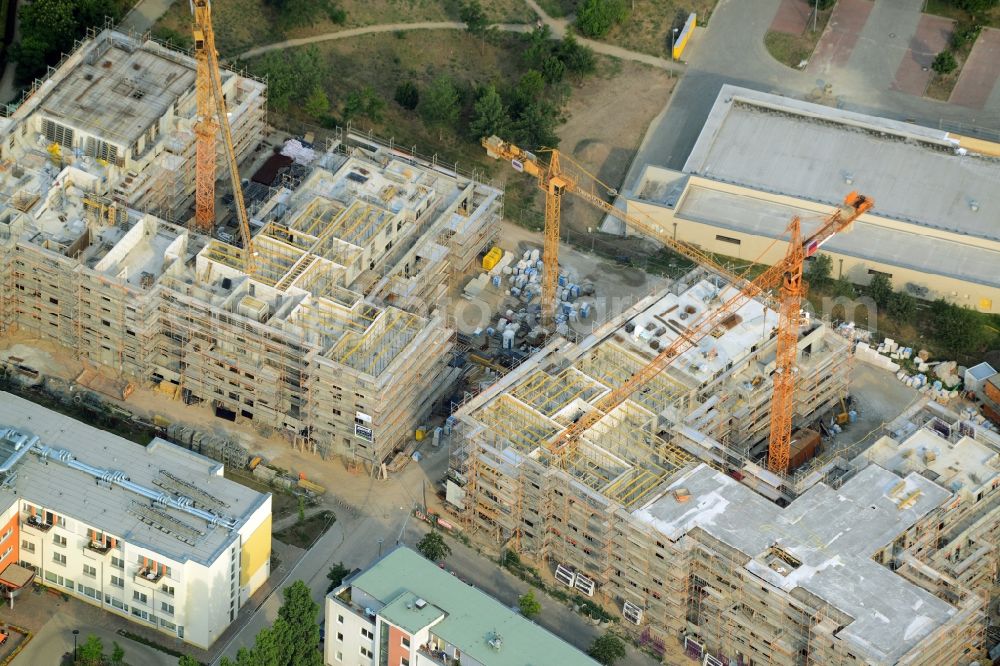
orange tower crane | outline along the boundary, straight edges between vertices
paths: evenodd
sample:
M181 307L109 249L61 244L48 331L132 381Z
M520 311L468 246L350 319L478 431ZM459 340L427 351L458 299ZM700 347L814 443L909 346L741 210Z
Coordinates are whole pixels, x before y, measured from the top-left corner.
M574 451L582 434L602 417L621 404L684 353L722 324L724 320L754 298L781 284L778 361L775 380L769 445L775 447L768 455L768 466L772 471L785 472L788 468L794 392L794 371L798 335L800 302L803 293L802 276L804 259L817 251L819 247L837 233L845 230L861 215L873 206L873 200L852 191L845 199L843 205L826 218L820 228L805 240L801 241L800 222L797 217L791 222L792 237L786 257L769 268L756 279L743 285L717 308L708 313L699 323L677 338L648 364L636 372L624 383L608 393L589 411L547 443L548 450L564 459Z
M196 136L196 171L195 226L200 232L211 233L215 223L216 134L221 127L223 140L243 246L244 269L248 274L254 271L254 257L249 219L244 200L229 120L224 98L217 52L215 47L210 0L192 0L192 8L194 19L193 30L196 65L196 94L198 121L195 128Z
M539 187L545 192L545 215L541 304L542 324L549 327L554 321L556 301L555 296L558 274L558 259L560 232L561 198L565 190L575 190L575 182L572 177L562 173L559 150L552 149L548 166L541 165L533 154L494 136L481 140L490 157L509 160L515 169L537 178Z

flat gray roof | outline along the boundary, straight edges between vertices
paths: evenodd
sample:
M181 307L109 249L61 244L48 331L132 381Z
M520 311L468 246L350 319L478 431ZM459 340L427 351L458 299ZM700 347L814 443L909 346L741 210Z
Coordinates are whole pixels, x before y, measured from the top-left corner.
M875 198L874 214L984 238L1000 239L1000 159L972 154L958 155L956 143L940 131L728 85L722 88L684 168L684 172L767 191L829 204L839 203L847 192L854 189ZM973 210L972 202L978 203L978 211Z
M110 535L149 549L177 561L193 560L208 566L237 536L236 531L269 497L220 476L222 464L158 438L145 447L88 425L6 392L0 392L0 431L13 427L23 433L39 437L38 447L25 455L14 467L16 475L12 483L0 488L0 497L9 504L19 497L50 511L81 521ZM154 504L149 498L118 485L113 485L88 472L70 466L52 454L43 459L37 448L43 446L67 451L79 463L104 470L121 470L133 484L174 497L183 494L221 517L232 519L233 529L211 524L192 513L162 504ZM140 520L138 506L152 507L167 516L145 513L170 533ZM0 457L5 459L13 449L9 442L2 442ZM163 471L197 488L193 490L170 479Z
M968 244L888 228L862 219L855 222L850 232L837 234L822 246L824 250L868 260L991 286L1000 286L1000 252L977 246L972 238ZM748 234L787 240L786 228L793 216L801 216L804 236L819 227L819 220L815 212L793 206L695 185L690 187L677 210L676 217Z
M782 509L726 475L702 464L673 483L666 493L633 514L676 541L696 526L750 558L744 567L758 577L787 592L801 587L853 618L836 636L848 640L873 659L892 663L955 613L955 608L875 562L871 557L919 519L951 497L949 492L914 472L902 478L876 465L869 465L836 491L820 483ZM795 567L768 557L774 547L800 562ZM690 494L688 501L678 501L670 490L684 487Z
M195 81L195 65L193 59L171 51L151 41L142 44L121 33L104 31L89 46L86 55L45 98L39 110L42 114L54 120L127 148L155 122L159 120L176 100L193 88Z

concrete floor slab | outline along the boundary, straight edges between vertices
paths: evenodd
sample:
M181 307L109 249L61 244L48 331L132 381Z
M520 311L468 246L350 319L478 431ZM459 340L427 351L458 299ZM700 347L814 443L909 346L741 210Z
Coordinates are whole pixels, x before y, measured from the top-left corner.
M982 31L962 69L959 79L950 98L950 103L978 109L984 108L1000 76L1000 29L987 28Z
M811 73L823 73L846 65L871 12L874 3L869 0L840 0L834 8L828 25L817 46L806 70Z
M948 18L924 14L919 20L916 31L910 40L910 47L903 56L890 89L916 95L923 95L934 73L931 66L937 54L948 47L955 23Z
M811 18L812 10L810 5L804 0L782 0L779 6L769 30L794 35L801 35L805 30Z

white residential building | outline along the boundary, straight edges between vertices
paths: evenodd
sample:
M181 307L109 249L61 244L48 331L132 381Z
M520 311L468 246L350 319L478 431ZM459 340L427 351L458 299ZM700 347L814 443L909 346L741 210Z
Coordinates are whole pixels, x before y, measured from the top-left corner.
M2 567L10 561L35 572L38 581L132 620L149 625L205 649L220 636L252 594L269 576L271 541L271 497L225 479L219 463L158 438L145 447L87 425L7 393L0 393L0 519L4 523L0 536L9 531L15 537L0 564L0 584L11 578Z

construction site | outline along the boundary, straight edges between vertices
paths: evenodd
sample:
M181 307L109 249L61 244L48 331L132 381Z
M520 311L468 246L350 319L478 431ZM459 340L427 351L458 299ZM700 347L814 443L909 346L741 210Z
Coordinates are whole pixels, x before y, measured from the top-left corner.
M265 84L230 71L208 68L211 95L202 95L198 85L207 56L182 54L150 40L106 30L85 41L3 121L0 245L0 332L59 344L87 367L76 383L122 401L136 387L152 386L188 404L206 403L222 418L278 429L296 446L378 472L394 451L412 439L413 429L459 372L447 364L454 337L443 307L456 280L498 233L503 201L499 190L369 143L350 145L347 137L318 146L291 145L298 175L266 187L241 183L235 163L252 160L265 128ZM215 165L228 160L234 166L231 187L216 186ZM226 131L220 131L211 100L226 98ZM241 235L222 241L235 219Z
M970 664L980 655L1000 562L996 543L1000 520L1000 436L971 413L955 414L925 396L897 418L847 446L834 446L832 435L855 420L855 410L848 406L854 343L801 310L803 263L833 236L848 229L874 206L869 198L852 193L824 219L794 217L788 222L786 255L755 278L730 273L694 246L676 241L656 223L608 210L632 229L655 239L698 264L692 272L573 340L555 339L489 388L468 397L453 416L455 437L445 495L470 531L541 566L556 584L613 604L644 646L665 657L671 644L706 664L825 664L858 661L875 664ZM570 193L591 199L595 190L578 171L561 171L557 152L546 167L511 145L490 140L487 149L535 177L547 195L546 232L558 227L558 198Z
M185 54L142 36L107 30L92 33L0 120L0 337L54 346L83 366L73 385L120 403L141 388L259 432L278 433L291 445L383 479L409 458L433 411L448 417L433 439L450 444L445 496L465 530L490 547L517 552L568 589L614 607L638 642L664 659L672 643L703 664L969 664L980 655L1000 564L1000 435L966 413L954 413L925 396L847 444L834 437L857 419L851 396L855 340L803 310L804 267L826 242L872 219L879 193L839 192L838 203L793 211L781 236L750 269L739 273L703 246L678 238L677 223L608 203L619 194L554 149L543 158L494 136L482 140L487 154L536 180L546 199L542 248L500 249L504 189L372 138L338 130L321 143L306 135L267 145L266 84L219 64L207 0L194 0L194 51ZM677 256L685 274L633 292L623 308L601 307L611 276L560 262L560 217L563 198L576 197ZM41 370L8 355L17 372L35 378ZM476 322L462 317L483 305Z

